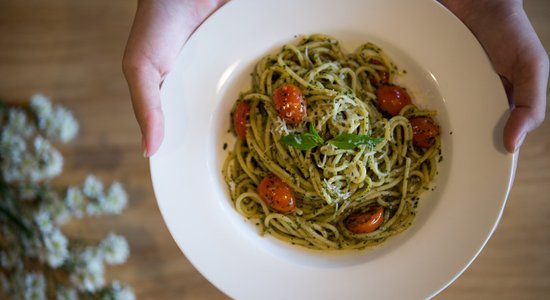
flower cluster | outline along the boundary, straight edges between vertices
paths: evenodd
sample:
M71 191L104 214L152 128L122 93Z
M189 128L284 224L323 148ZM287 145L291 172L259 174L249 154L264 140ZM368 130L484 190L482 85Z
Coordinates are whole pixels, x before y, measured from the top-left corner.
M125 237L111 233L96 244L70 238L63 233L62 226L72 219L80 219L87 216L94 216L120 214L126 206L128 199L126 192L120 183L114 182L107 189L96 176L89 175L81 185L70 186L60 191L52 186L51 181L62 172L63 158L60 153L51 143L65 143L73 139L78 132L78 124L71 112L59 105L53 105L44 95L36 95L31 98L29 105L10 105L0 102L0 264L0 299L135 299L131 287L116 281L105 283L105 265L119 265L125 263L129 255L129 247Z

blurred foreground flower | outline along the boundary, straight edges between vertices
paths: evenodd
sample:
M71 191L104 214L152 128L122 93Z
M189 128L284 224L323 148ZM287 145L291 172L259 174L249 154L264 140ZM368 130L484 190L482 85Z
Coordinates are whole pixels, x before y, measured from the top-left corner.
M120 214L127 204L127 195L120 183L114 182L105 191L102 181L90 174L80 186L71 186L61 191L54 189L49 182L62 172L63 158L58 150L51 143L66 143L76 136L79 126L71 112L61 106L53 105L44 95L33 95L28 106L12 106L0 102L0 256L0 299L110 299L131 300L135 298L131 288L117 281L106 283L104 274L105 264L112 265L124 264L129 256L129 248L126 239L122 236L111 233L96 245L89 245L64 235L60 227L72 218L79 219L87 215L94 216Z

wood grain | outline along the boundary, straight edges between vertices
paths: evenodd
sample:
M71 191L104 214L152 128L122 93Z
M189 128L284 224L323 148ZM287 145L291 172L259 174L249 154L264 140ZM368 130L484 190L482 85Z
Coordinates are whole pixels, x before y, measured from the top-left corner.
M73 111L81 125L80 134L75 141L60 148L65 157L64 173L54 183L62 186L81 183L87 174L93 173L107 182L118 180L124 184L130 196L129 208L119 217L91 219L69 224L66 229L70 234L95 240L112 230L129 238L132 254L126 266L108 268L108 276L132 284L138 299L227 299L224 295L198 273L176 246L164 224L156 203L149 175L148 161L141 157L139 131L132 110L126 85L120 68L122 55L136 5L135 1L11 0L3 0L0 4L0 97L15 102L26 101L33 93L40 92L65 105ZM442 299L548 299L550 295L550 122L546 121L539 129L528 136L520 154L515 182L499 226L483 251L467 270L449 287L435 298ZM525 7L546 49L550 49L550 2L546 0L526 0Z

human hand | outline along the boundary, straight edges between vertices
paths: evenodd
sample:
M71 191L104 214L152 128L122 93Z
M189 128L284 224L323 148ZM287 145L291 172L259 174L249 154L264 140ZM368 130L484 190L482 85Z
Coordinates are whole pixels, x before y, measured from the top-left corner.
M123 71L129 86L134 112L141 129L143 157L148 157L154 154L161 145L164 135L164 118L160 98L160 86L173 65L179 52L190 35L203 20L227 1L221 0L143 0L138 2L138 6L132 28L127 43L123 61Z
M545 118L546 96L549 72L549 61L548 56L529 21L528 17L523 9L521 0L440 0L444 5L468 26L484 48L496 72L500 75L507 93L510 106L510 115L504 128L504 147L511 153L518 150L527 134L539 126Z

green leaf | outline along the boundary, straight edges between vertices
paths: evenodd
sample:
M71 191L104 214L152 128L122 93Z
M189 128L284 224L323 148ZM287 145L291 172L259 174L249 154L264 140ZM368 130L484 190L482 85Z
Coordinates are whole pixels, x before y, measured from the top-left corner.
M306 133L286 135L281 138L281 142L286 145L294 147L300 150L309 150L321 145L326 144L324 140L315 129L312 123L310 123L309 132ZM373 147L384 140L381 138L375 138L367 135L351 134L341 134L330 140L327 142L341 149L350 150L355 148L360 145L366 145Z
M309 132L305 133L297 134L286 135L281 138L281 142L286 145L294 147L300 150L309 150L317 146L323 145L324 141L323 139L314 128L313 124L310 124Z
M322 145L325 141L324 140L318 133L312 123L310 123L309 134L308 136L312 136L310 137L315 140L318 143Z
M383 138L375 138L367 135L351 134L341 134L332 139L327 142L332 144L338 148L342 149L349 150L353 149L360 145L369 145L370 147L374 147L379 143L383 141Z

